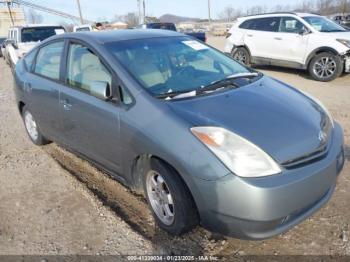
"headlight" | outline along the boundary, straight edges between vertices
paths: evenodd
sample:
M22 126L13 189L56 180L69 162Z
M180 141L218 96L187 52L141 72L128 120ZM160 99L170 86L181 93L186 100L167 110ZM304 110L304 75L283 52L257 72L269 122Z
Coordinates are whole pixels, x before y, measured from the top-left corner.
M266 153L261 149L252 143L240 136L223 128L217 127L211 127L195 127L191 128L191 132L204 144L236 175L243 177L262 177L281 173L281 170L277 163Z
M350 48L350 40L342 39L337 39L337 41L343 44L347 47Z

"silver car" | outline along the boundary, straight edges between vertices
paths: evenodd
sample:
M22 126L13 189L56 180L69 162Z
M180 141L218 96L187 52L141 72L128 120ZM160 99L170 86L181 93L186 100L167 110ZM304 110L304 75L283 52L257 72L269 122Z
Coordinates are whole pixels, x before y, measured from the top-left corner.
M117 180L146 197L158 225L169 233L177 235L188 231L199 224L210 230L244 239L263 239L284 232L307 218L324 205L331 197L344 162L342 129L321 103L294 88L244 66L222 53L191 37L175 32L159 30L123 30L107 32L86 32L67 34L53 37L43 42L18 62L15 73L17 105L29 137L35 144L40 145L53 141L73 151L113 176Z

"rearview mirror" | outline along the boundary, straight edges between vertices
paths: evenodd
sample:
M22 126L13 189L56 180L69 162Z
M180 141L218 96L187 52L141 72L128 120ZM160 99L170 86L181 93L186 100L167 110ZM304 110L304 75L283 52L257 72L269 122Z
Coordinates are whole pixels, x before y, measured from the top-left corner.
M110 87L108 82L102 81L94 81L91 83L90 90L91 95L92 95L103 100L109 99L111 96L111 92Z

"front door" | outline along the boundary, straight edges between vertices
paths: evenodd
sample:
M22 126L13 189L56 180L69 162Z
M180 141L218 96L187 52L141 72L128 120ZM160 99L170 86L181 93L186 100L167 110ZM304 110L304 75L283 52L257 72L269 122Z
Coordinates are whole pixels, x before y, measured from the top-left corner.
M97 81L107 83L112 89L112 75L103 64L97 55L96 55L87 47L79 43L70 43L68 51L66 78L66 86L62 87L59 98L62 117L63 135L66 144L109 170L121 174L119 115L120 109L114 101L105 101L90 94L90 88L93 83Z
M292 17L281 17L281 23L280 21L279 31L275 35L271 43L271 49L273 56L272 58L285 61L294 62L302 64L305 58L308 42L309 34L303 34L305 27L303 23L296 19Z

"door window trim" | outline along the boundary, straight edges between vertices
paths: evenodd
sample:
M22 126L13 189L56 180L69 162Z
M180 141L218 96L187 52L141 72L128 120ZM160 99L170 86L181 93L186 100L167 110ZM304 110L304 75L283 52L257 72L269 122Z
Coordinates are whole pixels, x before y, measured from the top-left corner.
M37 48L34 60L30 69L30 73L34 75L50 81L60 84L62 84L62 78L61 71L64 54L66 44L66 40L64 39L54 39L56 40L49 41ZM38 55L41 49L51 44L57 43L58 42L63 42L63 48L61 53L59 75L59 79L55 79L39 74L35 72L35 69L37 62Z
M79 44L86 47L92 51L94 55L98 57L103 66L104 66L111 76L112 84L111 82L112 94L118 98L118 102L113 104L123 108L127 109L131 107L135 104L135 100L128 88L123 84L118 75L115 71L99 52L93 46L86 42L80 39L70 37L66 39L66 47L64 50L64 56L62 62L62 83L64 86L86 94L92 96L89 92L83 89L74 87L69 84L67 79L68 75L68 63L70 44ZM122 102L121 95L121 85L128 92L131 97L133 102L131 104L127 105ZM110 101L105 101L108 102Z

